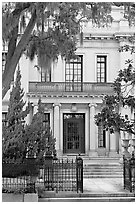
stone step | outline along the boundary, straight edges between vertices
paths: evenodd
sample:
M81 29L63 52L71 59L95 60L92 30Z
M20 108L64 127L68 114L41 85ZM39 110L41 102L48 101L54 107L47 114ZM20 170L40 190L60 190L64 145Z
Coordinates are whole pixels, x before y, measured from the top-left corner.
M114 168L112 167L103 167L99 166L101 167L84 167L83 169L88 171L89 170L93 171L94 170L106 171L104 170L108 171L106 170L111 171L113 170L114 171L118 170L119 171L123 171L123 168L117 167L119 168L115 167Z
M93 198L95 197L90 197L86 198L82 197L83 198L40 198L39 197L38 202L135 202L135 198L133 197L134 198L128 197L99 197Z
M119 167L120 167L124 166L118 163L93 163L91 164L85 164L84 167L92 167L97 166L108 167L106 166L111 167L116 167L114 166Z
M121 172L114 172L116 173L112 172L84 172L84 175L115 175L113 174L118 175L123 175L123 173Z
M123 175L113 175L115 174L110 175L106 174L107 175L101 175L95 174L97 175L84 175L82 176L86 179L95 178L123 178Z
M108 161L113 162L115 162L113 161L119 162L120 158L121 157L114 157L100 156L96 157L84 156L80 155L80 156L83 160L84 161L93 163L91 162L94 161L98 161L103 162L101 161L105 162L103 161L110 162ZM70 155L64 155L61 157L58 158L61 159L67 159L71 160L74 159L75 161L76 157L80 157L77 155L72 155L68 154Z
M123 169L119 168L118 169L116 168L113 169L112 167L112 169L108 168L84 168L83 171L86 172L90 172L88 171L92 172L96 171L94 172L107 172L111 171L116 172L123 172Z
M38 202L134 202L135 200L135 194L133 193L127 193L129 192L121 193L116 193L118 192L110 193L85 193L67 192L49 193L49 196L47 191L46 195L47 196L43 198L39 198Z

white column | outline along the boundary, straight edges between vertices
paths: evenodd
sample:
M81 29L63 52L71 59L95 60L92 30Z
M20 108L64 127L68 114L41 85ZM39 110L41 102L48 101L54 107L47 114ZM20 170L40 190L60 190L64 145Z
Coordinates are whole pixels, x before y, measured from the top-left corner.
M53 124L54 129L53 130L54 138L56 138L56 144L57 156L59 154L60 150L60 104L59 103L55 103L54 105L53 103L54 111L54 126Z
M33 114L36 114L38 109L38 105L34 105L34 109L32 110L34 110Z
M97 156L97 150L96 152L97 147L96 146L97 142L96 133L96 127L94 119L95 113L95 108L96 104L89 104L89 120L90 126L89 124L90 129L89 134L89 155L92 156Z
M28 123L31 124L33 117L34 106L31 106L30 113L29 111L29 116Z

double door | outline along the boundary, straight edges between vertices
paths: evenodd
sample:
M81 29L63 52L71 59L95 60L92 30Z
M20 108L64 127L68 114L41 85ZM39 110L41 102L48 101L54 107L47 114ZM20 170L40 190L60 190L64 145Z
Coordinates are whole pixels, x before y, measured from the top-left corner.
M82 114L67 114L67 118L64 117L64 125L63 129L64 135L63 145L64 149L64 153L84 153L85 151L85 135L84 124L85 126L84 115Z

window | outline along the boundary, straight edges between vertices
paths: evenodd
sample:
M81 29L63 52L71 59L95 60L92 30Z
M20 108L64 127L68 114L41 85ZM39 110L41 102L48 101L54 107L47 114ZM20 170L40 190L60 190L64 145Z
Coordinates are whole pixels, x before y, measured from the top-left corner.
M49 65L44 65L46 66L42 65L44 66L41 65L40 59L38 56L38 65L40 69L41 73L41 82L51 82L51 68L50 64L48 62Z
M107 57L106 56L102 56L98 55L97 58L97 81L98 83L102 82L105 83L106 81L106 61Z
M2 55L2 74L4 72L5 68L6 60L7 56L7 52L3 52Z
M50 127L50 113L44 113L44 117L43 124L45 127L45 128Z
M98 127L98 147L104 147L105 149L106 145L105 143L106 141L105 142L106 132L100 124Z
M83 64L83 56L79 55L81 56L79 56L74 60L66 61L65 72L65 77L66 87L66 91L82 91L82 76L83 72L82 74Z
M3 112L2 115L2 124L5 126L7 126L7 121L6 116L7 118L7 112Z
M45 70L41 69L41 82L51 82L51 70L49 69Z

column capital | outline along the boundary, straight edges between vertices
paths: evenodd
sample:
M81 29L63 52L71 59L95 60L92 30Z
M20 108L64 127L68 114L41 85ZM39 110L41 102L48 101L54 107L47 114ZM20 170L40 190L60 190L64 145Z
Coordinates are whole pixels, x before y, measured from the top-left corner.
M92 107L97 107L97 104L95 103L90 103L89 105L90 109Z
M54 103L53 106L54 107L59 106L57 107L61 107L61 104L59 103Z

